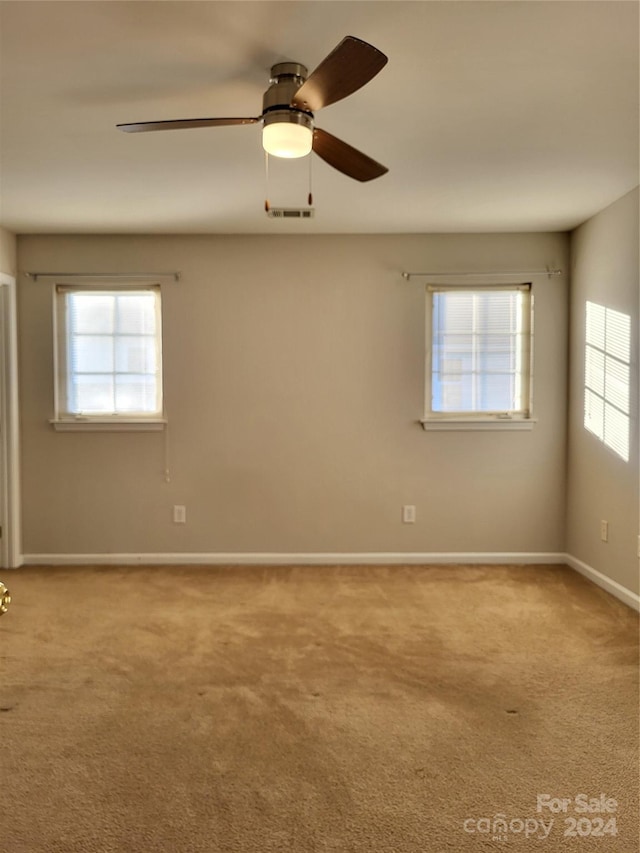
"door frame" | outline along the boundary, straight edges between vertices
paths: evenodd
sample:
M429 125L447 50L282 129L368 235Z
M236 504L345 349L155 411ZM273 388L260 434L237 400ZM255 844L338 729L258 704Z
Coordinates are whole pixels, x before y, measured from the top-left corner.
M21 530L19 427L17 312L16 278L0 272L0 523L2 527L2 535L0 539L0 568L18 568L22 563Z

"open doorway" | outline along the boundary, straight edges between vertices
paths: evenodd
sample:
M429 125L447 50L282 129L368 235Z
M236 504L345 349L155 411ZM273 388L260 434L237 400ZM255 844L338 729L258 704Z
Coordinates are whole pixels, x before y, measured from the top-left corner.
M19 450L18 380L17 357L17 324L16 279L0 272L0 528L0 568L18 568L21 564Z

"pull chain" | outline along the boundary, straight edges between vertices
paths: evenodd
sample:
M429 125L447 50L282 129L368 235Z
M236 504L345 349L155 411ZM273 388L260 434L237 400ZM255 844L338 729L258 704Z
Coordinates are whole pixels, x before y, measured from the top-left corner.
M308 175L309 179L308 206L311 207L313 206L312 181L312 162L313 158L311 154L308 155L309 167Z
M269 156L267 151L265 150L265 201L264 210L268 213L270 209L269 194Z

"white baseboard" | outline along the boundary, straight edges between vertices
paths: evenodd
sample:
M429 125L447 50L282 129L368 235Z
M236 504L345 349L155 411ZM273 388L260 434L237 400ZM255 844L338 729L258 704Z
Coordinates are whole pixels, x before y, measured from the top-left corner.
M75 566L80 565L313 565L343 565L426 564L547 564L566 563L565 555L561 553L528 553L524 552L506 553L439 553L372 552L352 553L334 553L330 552L308 553L273 553L237 552L227 553L216 552L212 553L84 554L27 554L23 556L23 565Z
M317 553L299 553L215 552L211 553L165 553L71 554L24 554L22 560L22 565L43 566L176 565L238 565L452 565L457 564L492 565L499 564L522 565L547 565L562 564L567 565L635 610L640 611L640 596L569 554L557 552L490 552L430 553L378 552L346 553L321 552Z
M573 569L630 607L640 612L640 596L620 584L587 564L569 554L565 554L565 562Z

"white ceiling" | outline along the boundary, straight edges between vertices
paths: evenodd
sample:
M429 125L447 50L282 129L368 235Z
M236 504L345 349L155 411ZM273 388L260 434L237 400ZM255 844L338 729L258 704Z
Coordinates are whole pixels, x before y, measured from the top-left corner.
M161 2L154 0L95 2L17 2L0 2L0 224L17 233L292 233L388 233L559 230L570 229L638 185L638 1L535 0L448 2L320 2L300 0L285 2ZM133 134L117 132L116 123L210 116L258 116L272 63L298 60L313 69L347 33L369 41L389 56L388 66L360 91L316 114L316 124L390 167L388 174L365 185L343 176L312 154L315 218L310 221L274 221L264 215L265 175L259 125ZM268 194L272 205L306 206L309 162L272 160Z

